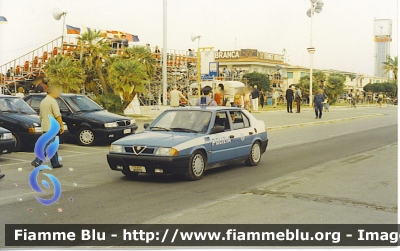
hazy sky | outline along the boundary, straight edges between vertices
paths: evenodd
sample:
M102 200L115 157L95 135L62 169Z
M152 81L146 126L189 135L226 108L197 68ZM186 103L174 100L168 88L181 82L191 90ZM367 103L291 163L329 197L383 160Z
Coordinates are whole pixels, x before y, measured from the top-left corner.
M250 48L273 53L281 53L284 47L288 52L290 64L309 66L309 57L306 49L310 43L310 19L305 15L310 6L310 0L168 0L168 49L185 50L189 48L197 48L197 43L190 42L190 32L202 35L201 46L212 46L221 50L235 50L235 37L237 49ZM62 21L55 21L51 14L53 7L68 11L66 23L78 27L86 26L90 28L119 30L138 35L142 44L148 43L162 47L162 5L162 0L53 0L0 0L0 14L9 20L9 24L0 26L0 65L13 59L61 35ZM314 45L316 49L314 60L316 68L345 70L368 74L373 74L373 55L374 51L373 34L373 18L388 18L393 20L393 41L391 45L391 55L397 55L398 34L397 21L397 0L324 0L325 4L322 12L314 16Z

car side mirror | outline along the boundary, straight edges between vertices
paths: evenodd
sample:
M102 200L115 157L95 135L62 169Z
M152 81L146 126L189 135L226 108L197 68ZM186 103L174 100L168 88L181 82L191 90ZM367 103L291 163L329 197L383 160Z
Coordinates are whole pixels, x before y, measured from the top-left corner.
M60 109L60 112L64 115L69 115L72 113L67 109Z
M144 129L147 129L149 125L149 123L146 123L143 125Z
M225 131L225 127L224 126L216 125L212 128L211 133L211 134L215 134L218 133L223 132Z

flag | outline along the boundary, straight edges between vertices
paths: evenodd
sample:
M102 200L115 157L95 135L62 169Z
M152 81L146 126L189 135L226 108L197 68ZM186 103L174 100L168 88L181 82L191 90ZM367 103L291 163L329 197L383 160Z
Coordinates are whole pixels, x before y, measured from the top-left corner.
M133 35L128 33L125 33L125 36L129 43L130 42L134 42L133 39Z
M67 34L78 34L79 36L80 32L80 30L82 29L68 25L66 25L67 30Z
M122 36L123 34L124 36L124 33L119 31L112 30L113 37L116 38L121 38Z

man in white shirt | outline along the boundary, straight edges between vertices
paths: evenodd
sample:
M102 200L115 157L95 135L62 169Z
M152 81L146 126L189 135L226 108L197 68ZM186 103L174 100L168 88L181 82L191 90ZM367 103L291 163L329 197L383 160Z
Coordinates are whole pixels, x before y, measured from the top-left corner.
M180 98L182 98L186 100L187 101L186 97L178 90L177 86L174 86L172 91L170 93L170 106L174 108L179 107L180 103Z

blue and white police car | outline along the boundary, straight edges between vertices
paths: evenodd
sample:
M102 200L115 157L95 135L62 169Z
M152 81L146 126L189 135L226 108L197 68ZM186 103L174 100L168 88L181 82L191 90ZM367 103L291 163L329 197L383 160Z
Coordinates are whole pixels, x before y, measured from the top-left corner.
M112 143L107 158L111 170L121 171L124 175L132 177L141 173L184 174L191 180L201 179L205 170L225 165L234 161L244 161L247 165L254 166L258 165L261 159L261 155L265 152L268 144L267 134L264 122L256 118L246 110L232 107L189 107L183 108L168 109L161 114L150 124L145 124L146 131L132 135L127 136Z

